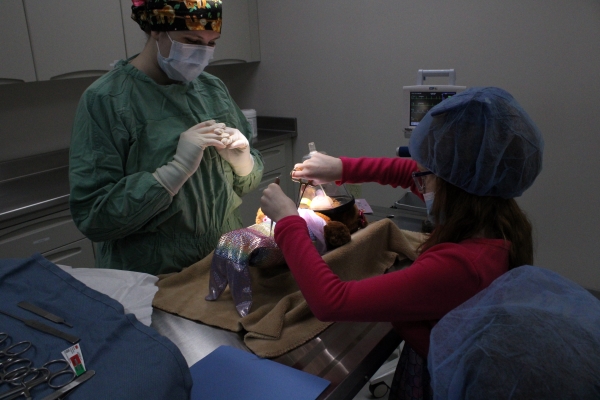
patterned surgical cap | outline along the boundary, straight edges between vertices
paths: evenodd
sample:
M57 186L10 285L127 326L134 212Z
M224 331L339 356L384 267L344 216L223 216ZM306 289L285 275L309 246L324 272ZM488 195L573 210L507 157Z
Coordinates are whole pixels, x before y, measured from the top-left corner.
M206 0L191 0L181 1L159 0L132 0L132 19L138 23L143 30L166 31L199 30L209 30L217 32L221 32L222 19L222 0L216 0L212 1Z

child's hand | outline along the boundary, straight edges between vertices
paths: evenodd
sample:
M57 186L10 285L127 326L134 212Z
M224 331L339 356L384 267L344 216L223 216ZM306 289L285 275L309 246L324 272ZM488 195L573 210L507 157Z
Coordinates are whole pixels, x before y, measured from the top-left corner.
M261 199L261 208L264 214L265 214L272 220L276 222L287 216L294 215L299 215L295 203L287 196L283 192L280 186L276 183L272 183L264 190Z
M302 163L296 164L291 175L294 180L311 181L315 185L341 180L343 167L342 162L339 158L333 157L318 152L310 155L312 157Z

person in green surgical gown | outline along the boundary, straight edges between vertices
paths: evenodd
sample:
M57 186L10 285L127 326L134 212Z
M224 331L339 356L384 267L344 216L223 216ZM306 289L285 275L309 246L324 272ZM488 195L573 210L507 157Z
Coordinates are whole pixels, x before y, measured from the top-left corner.
M243 195L257 187L262 177L263 161L260 153L249 145L250 126L221 80L203 71L210 59L220 33L222 20L221 1L133 0L132 17L148 35L147 44L138 56L117 62L114 69L97 80L84 92L76 113L70 147L70 209L76 225L89 238L96 243L96 267L129 270L157 274L176 272L207 256L215 247L222 233L243 227L238 209Z

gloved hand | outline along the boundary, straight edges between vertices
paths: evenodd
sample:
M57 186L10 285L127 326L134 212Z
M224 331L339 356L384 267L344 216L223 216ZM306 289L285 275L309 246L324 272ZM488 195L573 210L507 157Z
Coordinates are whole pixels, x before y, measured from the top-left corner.
M222 130L226 125L222 123L217 123L213 120L208 120L198 124L181 133L173 161L156 169L153 175L161 185L167 189L172 196L175 196L186 181L198 168L203 155L203 150L209 146L214 146L218 148L224 148L225 146L221 141L223 138Z
M316 185L341 180L343 169L343 165L341 159L316 152L311 154L311 157L303 162L295 165L292 174L292 178L300 180L309 181Z
M236 175L241 176L246 176L251 172L254 166L254 159L250 153L250 147L247 138L237 129L227 127L223 129L223 137L222 142L226 147L216 148L221 157L227 161L232 167Z

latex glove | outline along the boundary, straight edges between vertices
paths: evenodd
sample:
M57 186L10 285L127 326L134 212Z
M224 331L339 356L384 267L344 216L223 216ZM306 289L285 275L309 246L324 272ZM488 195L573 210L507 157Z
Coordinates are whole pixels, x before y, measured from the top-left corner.
M250 153L250 147L247 138L237 129L228 127L223 129L223 136L222 143L226 146L221 148L216 148L221 157L227 161L232 167L236 175L243 176L249 175L254 166L254 159Z
M296 205L293 200L286 196L279 185L275 183L272 183L264 190L261 199L261 205L260 207L264 214L268 216L271 220L276 222L287 216L294 215L299 215Z
M223 148L226 146L220 141L224 137L222 130L226 125L222 123L217 123L213 120L209 120L196 125L181 134L178 143L175 155L173 160L167 164L158 168L153 174L159 183L173 196L175 196L190 176L195 173L199 166L202 158L204 149L209 146L214 146L218 148Z
M316 152L311 154L311 157L303 162L295 165L292 174L292 178L300 180L309 181L316 185L336 181L341 180L342 176L343 165L341 159Z

